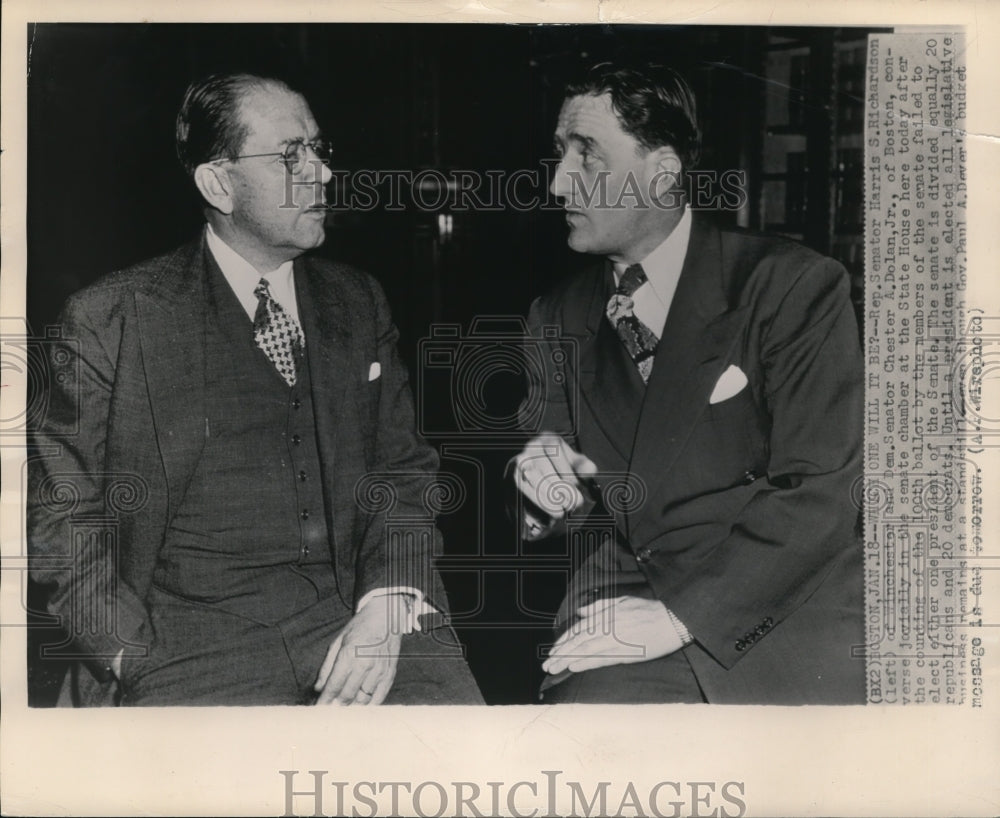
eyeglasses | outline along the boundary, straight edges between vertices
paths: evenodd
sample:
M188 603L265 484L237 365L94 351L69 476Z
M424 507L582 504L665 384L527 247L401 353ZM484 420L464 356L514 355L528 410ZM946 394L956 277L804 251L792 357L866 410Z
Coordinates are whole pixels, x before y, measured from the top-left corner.
M303 171L308 161L308 151L311 150L317 159L324 164L329 164L332 157L333 146L327 139L322 138L310 141L296 140L289 143L284 151L244 155L211 160L215 162L235 161L243 159L278 156L290 174L297 175Z

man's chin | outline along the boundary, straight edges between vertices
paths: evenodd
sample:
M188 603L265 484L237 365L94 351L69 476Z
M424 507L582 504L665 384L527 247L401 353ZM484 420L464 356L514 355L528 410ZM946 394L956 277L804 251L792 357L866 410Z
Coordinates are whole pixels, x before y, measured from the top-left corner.
M567 243L571 250L581 253L590 253L595 252L593 248L593 243L587 235L575 228L571 228L567 239Z
M302 247L303 251L318 248L324 244L326 237L325 222L320 222L313 230L309 231L308 235L303 237Z

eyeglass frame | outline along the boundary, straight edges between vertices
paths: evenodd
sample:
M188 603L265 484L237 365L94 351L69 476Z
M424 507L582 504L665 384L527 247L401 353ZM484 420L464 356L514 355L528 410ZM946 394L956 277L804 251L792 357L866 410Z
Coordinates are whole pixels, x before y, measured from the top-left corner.
M306 158L297 159L295 155L290 156L289 152L294 150L296 155L303 147L313 151L321 163L328 165L332 158L333 147L331 141L323 137L311 140L297 139L291 140L283 151L242 155L234 157L223 157L209 161L213 163L224 162L234 162L242 159L278 156L288 172L294 175L301 172L305 167ZM291 164L297 161L302 161L302 166L297 170L293 170ZM318 147L322 149L327 155L324 159Z

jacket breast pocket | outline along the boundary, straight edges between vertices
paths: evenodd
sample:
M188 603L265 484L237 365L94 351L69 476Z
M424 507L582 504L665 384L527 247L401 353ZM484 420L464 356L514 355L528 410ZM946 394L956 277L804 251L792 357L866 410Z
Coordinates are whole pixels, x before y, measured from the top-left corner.
M378 418L381 396L382 378L377 378L368 381L361 386L361 393L363 396L363 401L366 411L366 417L373 422Z
M727 400L706 406L688 441L688 453L702 465L698 468L712 472L704 475L716 486L737 484L747 479L750 473L759 476L766 471L768 446L767 433L767 422L755 400L752 389L748 386Z
M382 379L379 378L357 384L355 388L355 403L358 413L356 435L363 445L367 464L371 467L374 463L377 440L382 431L380 427L380 407L382 396Z
M722 401L708 404L704 418L711 422L725 421L745 416L755 416L758 410L749 384L738 393Z

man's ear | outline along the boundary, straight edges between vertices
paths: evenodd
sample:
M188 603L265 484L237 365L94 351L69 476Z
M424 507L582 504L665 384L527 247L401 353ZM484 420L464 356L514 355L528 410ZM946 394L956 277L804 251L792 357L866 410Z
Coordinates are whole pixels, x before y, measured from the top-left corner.
M652 192L656 199L661 202L670 197L675 199L681 190L681 178L683 166L681 161L675 150L669 146L663 146L651 152L648 158L654 167L653 186Z
M231 214L233 209L233 199L232 195L233 187L231 178L225 169L214 163L203 163L196 168L194 174L194 181L199 191L209 206L226 215Z

